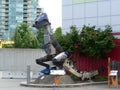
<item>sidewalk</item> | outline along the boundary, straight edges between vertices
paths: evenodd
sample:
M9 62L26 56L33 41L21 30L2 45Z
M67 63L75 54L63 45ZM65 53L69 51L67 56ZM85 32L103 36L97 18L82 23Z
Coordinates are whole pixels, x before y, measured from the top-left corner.
M79 86L75 87L58 87L60 88L56 87L51 88L43 87L45 88L39 87L30 87L20 86L20 83L26 81L26 79L0 79L0 90L69 90L67 89L72 90L120 90L120 88L109 88L108 89L107 84L91 85L83 86L77 87Z

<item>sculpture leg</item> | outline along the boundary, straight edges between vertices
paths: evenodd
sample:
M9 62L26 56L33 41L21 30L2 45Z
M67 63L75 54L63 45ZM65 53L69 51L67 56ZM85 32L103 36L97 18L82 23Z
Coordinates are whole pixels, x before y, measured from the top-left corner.
M46 56L36 59L36 63L45 67L47 68L51 67L47 64L43 62L51 61L54 56L55 55L46 55Z

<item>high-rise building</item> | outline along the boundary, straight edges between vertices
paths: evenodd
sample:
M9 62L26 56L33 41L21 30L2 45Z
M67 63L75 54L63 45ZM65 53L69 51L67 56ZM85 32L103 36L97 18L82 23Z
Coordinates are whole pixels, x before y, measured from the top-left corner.
M120 0L62 0L62 25L63 33L69 32L71 24L72 25L76 25L81 31L81 29L83 26L84 25L92 25L90 26L96 25L96 26L104 29L105 25L111 25L111 26L113 30L113 32L120 32Z
M38 0L0 0L0 39L7 40L11 40L9 39L13 36L16 26L23 22L25 22L29 24L31 27L38 13L39 14L41 12L41 8L38 7Z

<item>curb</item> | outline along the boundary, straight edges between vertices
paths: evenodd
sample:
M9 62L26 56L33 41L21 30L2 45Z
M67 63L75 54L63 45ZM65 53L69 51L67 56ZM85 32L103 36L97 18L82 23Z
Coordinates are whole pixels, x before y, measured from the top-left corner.
M99 82L95 82L91 81L91 82L82 83L68 84L60 84L57 86L54 84L46 84L48 85L44 84L30 84L32 83L28 84L26 83L28 82L21 82L20 84L21 86L32 87L38 87L47 88L60 87L79 87L83 86L94 85L103 84L107 84L107 81Z

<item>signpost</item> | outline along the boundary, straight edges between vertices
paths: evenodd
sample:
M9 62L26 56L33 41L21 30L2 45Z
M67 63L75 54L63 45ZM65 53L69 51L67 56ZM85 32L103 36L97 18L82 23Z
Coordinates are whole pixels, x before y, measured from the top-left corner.
M65 75L66 74L65 70L50 70L50 74L53 75L54 75L54 82L55 86L58 86L60 83L60 77L61 75ZM56 87L55 90L57 89Z

